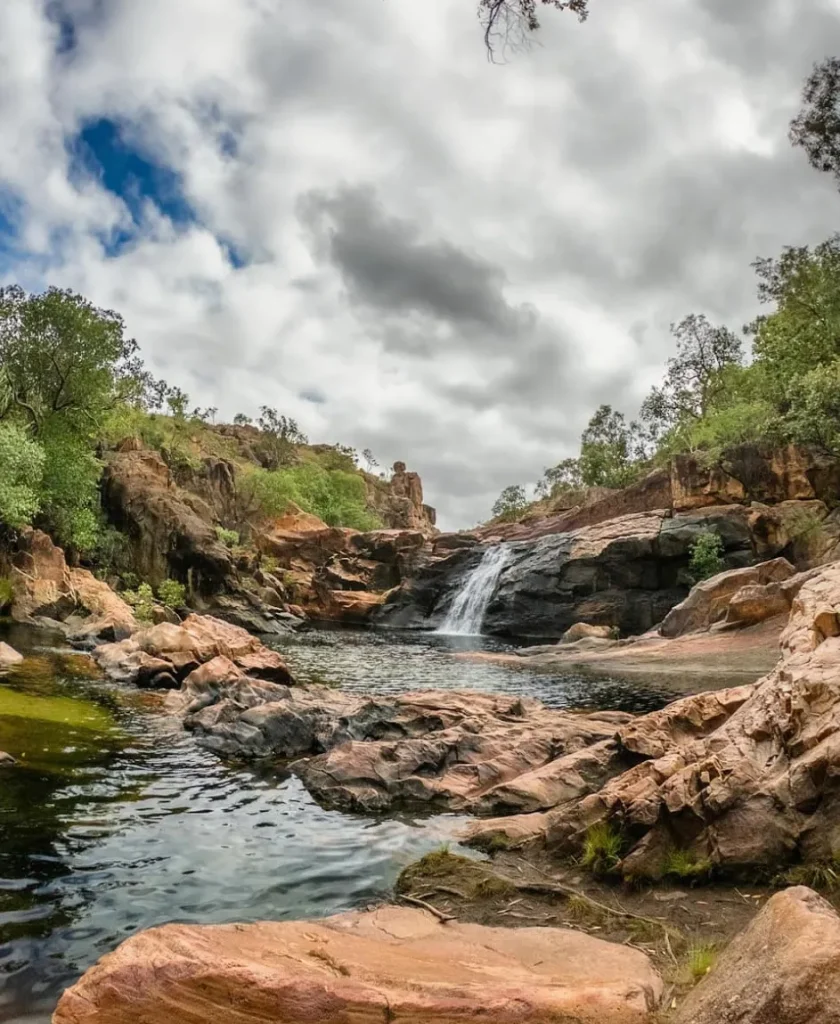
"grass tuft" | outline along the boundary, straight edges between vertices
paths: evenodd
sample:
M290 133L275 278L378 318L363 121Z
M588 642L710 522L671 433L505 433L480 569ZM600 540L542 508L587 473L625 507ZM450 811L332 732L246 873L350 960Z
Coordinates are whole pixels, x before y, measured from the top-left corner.
M717 960L718 952L715 946L711 944L698 944L690 948L687 955L687 967L693 981L697 983L712 970Z
M709 858L699 858L687 850L673 848L667 852L663 865L663 875L685 879L694 879L706 877L711 873L713 865Z
M587 831L580 863L594 874L606 874L614 871L621 858L623 843L623 836L608 822L604 821L594 825Z

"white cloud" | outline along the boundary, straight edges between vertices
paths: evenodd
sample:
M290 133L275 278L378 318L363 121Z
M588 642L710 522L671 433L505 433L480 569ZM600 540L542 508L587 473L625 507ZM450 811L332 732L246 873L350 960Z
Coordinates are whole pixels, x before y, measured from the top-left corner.
M152 367L228 417L269 403L296 417L314 438L373 448L383 464L402 458L421 473L445 526L469 525L486 513L496 493L507 483L535 478L545 466L569 454L592 406L608 400L632 412L668 353L667 323L694 309L727 318L735 328L755 311L749 260L829 233L834 192L786 143L786 126L811 63L821 57L837 6L816 0L716 0L653 0L642 6L619 0L595 0L588 23L546 12L539 45L498 67L487 63L471 0L441 0L433 9L389 0L322 1L226 0L63 0L76 25L76 48L56 55L57 30L35 0L3 0L0 15L0 195L23 201L22 243L33 255L0 265L5 278L70 286L123 313ZM360 186L368 188L386 217L414 227L424 253L448 255L450 274L480 261L498 272L486 299L512 311L533 307L533 320L493 339L441 307L389 309L371 305L374 290L347 296L350 266L317 249L298 215L300 197L319 191L333 197ZM75 174L64 145L86 121L103 117L121 121L129 139L178 173L200 223L180 229L149 209L132 244L110 258L102 240L132 224L128 209L98 181ZM431 274L413 249L399 272ZM249 262L240 270L231 265L224 244L234 244Z

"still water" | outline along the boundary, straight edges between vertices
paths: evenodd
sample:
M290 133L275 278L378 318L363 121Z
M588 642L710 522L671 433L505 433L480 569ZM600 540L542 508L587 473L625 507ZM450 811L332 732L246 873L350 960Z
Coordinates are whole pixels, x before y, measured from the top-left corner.
M202 749L155 705L158 698L91 678L87 660L61 650L44 635L18 631L3 637L29 656L22 666L0 681L0 748L20 758L18 767L0 769L0 1022L46 1023L60 992L98 958L134 931L169 921L212 923L322 915L367 904L386 895L403 866L447 840L464 819L454 816L368 818L320 809L295 778L276 768L247 769L226 765ZM451 651L503 646L478 639L408 634L311 630L279 643L300 681L339 682L348 689L378 693L442 687L534 695L554 707L649 709L665 704L670 694L607 680L535 674L451 658Z

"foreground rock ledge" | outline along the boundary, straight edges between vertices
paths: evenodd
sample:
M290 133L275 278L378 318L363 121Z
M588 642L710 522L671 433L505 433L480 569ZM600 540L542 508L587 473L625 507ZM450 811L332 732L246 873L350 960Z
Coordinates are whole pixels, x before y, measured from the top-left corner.
M62 996L52 1024L257 1024L351 1024L392 1022L442 1024L477 1020L487 1024L643 1024L660 1004L662 981L644 953L569 930L542 928L505 929L453 922L443 924L423 910L386 907L373 911L345 914L319 921L213 926L171 925L137 934L104 958Z

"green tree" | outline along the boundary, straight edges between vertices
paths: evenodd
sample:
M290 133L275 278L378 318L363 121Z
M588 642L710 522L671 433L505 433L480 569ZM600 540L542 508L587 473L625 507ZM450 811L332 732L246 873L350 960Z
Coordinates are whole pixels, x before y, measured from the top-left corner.
M0 423L0 522L13 527L20 527L30 523L40 509L40 498L45 458L44 450L39 444L31 439L25 429L13 423Z
M528 502L524 488L520 485L510 485L504 489L496 500L491 511L493 518L508 521L516 520L528 507Z
M581 479L584 485L617 488L623 487L634 481L640 474L642 467L638 459L639 432L637 423L627 424L624 415L606 404L599 407L590 420L582 435L579 465Z
M830 57L815 65L803 89L803 107L790 126L790 138L793 144L804 149L812 166L816 169L832 174L840 186L840 58Z
M37 437L49 422L59 418L67 428L82 436L98 430L105 416L119 402L155 404L160 402L162 386L143 369L135 340L125 338L123 320L116 312L96 308L79 294L52 288L41 294L28 294L17 285L0 289L0 368L6 400L6 414L17 412L31 426Z
M740 366L743 359L742 345L738 337L725 327L712 325L704 315L690 314L679 323L671 326L677 349L676 355L668 360L664 381L661 386L654 387L642 405L641 418L648 426L651 438L658 442L670 431L684 429L708 414L727 392L728 375L732 368Z
M775 304L773 312L758 317L748 328L753 337L754 367L764 395L784 413L789 411L791 401L790 388L794 381L818 366L827 364L840 357L840 235L835 235L815 247L786 247L779 258L761 258L753 264L759 279L758 293L761 301Z
M262 436L257 446L257 453L265 469L273 470L290 463L294 461L296 445L308 444L308 440L294 419L278 413L274 408L263 406L260 410L260 417L258 423Z
M567 458L553 467L545 469L542 477L536 485L536 496L542 499L566 499L575 504L584 486L581 471L580 460L575 458Z
M0 289L0 421L25 426L45 452L38 500L44 523L61 543L85 550L94 545L99 524L98 483L101 468L94 452L108 418L118 406L155 407L161 403L165 387L143 368L135 341L125 337L123 320L117 313L95 307L83 297L70 291L51 288L40 294L29 294L17 285Z

